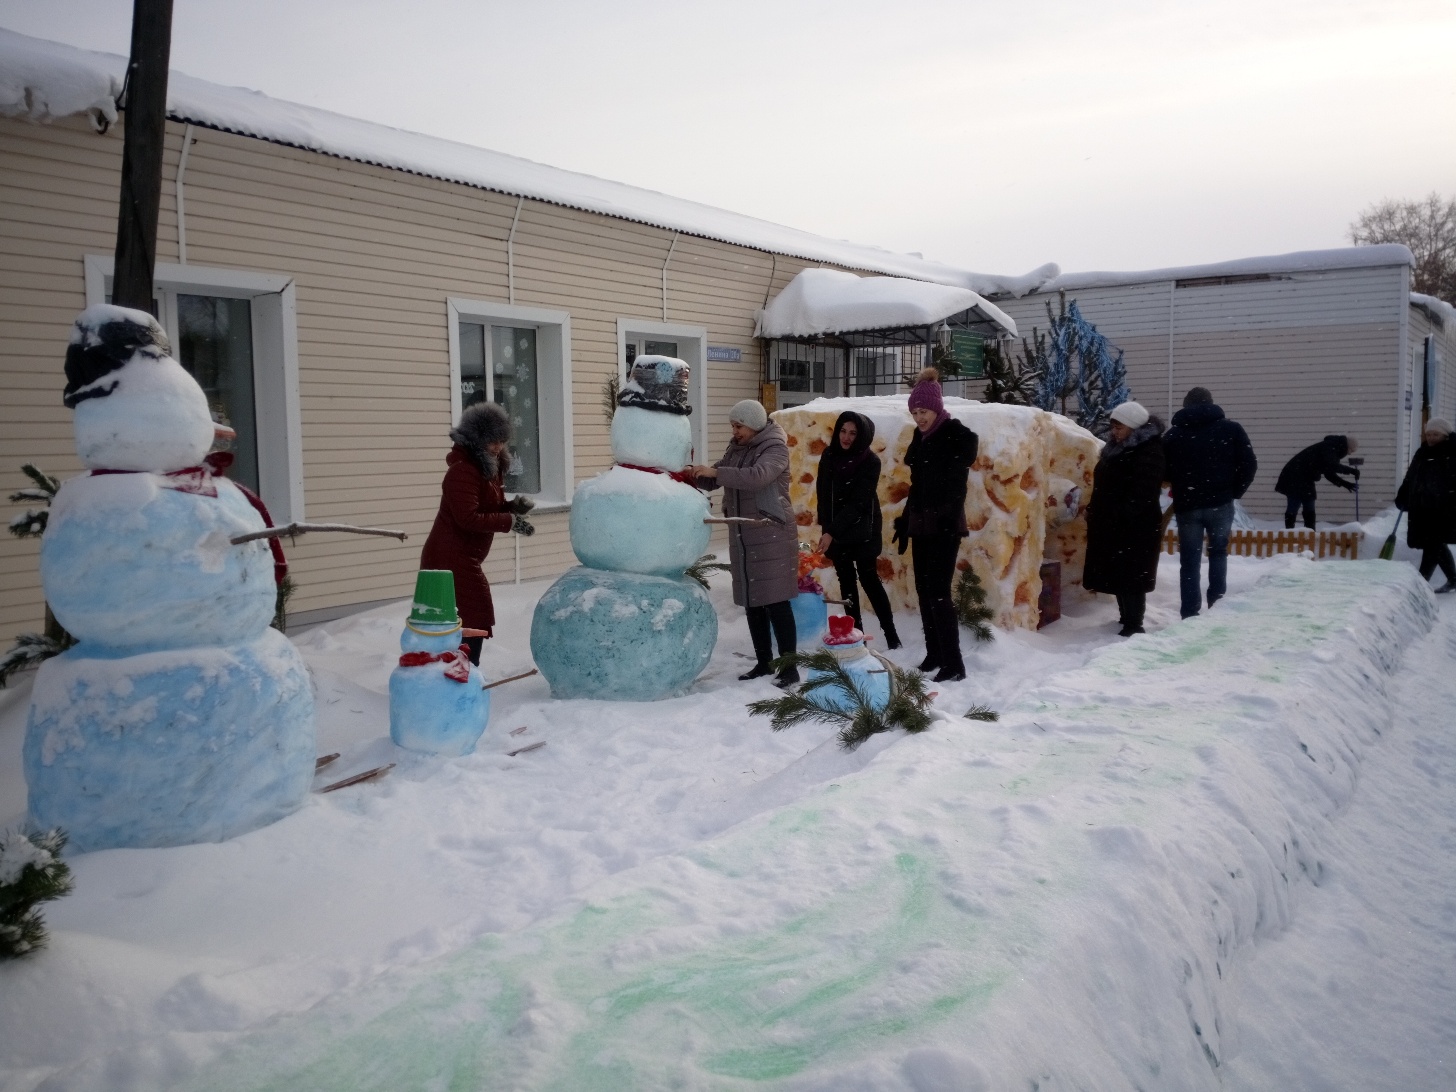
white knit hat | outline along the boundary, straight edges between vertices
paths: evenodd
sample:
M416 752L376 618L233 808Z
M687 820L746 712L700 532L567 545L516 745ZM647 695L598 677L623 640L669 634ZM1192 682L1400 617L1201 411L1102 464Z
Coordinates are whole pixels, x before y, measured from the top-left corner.
M1135 401L1127 401L1117 406L1109 415L1111 420L1132 429L1139 428L1149 420L1149 412L1140 404Z
M730 409L728 419L730 423L742 424L756 432L761 430L766 426L768 419L767 413L762 404L755 400L747 399L738 402Z
M1445 419L1432 417L1428 420L1423 427L1423 431L1436 431L1444 434L1448 436L1452 434L1452 427Z

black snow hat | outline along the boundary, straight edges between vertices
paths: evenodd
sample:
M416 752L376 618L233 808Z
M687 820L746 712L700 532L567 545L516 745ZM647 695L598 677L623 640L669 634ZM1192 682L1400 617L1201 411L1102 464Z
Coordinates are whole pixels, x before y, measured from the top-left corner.
M89 308L76 318L66 354L64 367L67 383L63 393L64 406L72 409L87 399L109 396L116 388L120 379L104 384L97 382L127 364L139 350L158 358L170 355L170 343L164 330L150 315L117 307L105 306Z
M619 406L633 406L645 409L681 415L691 415L692 408L688 401L688 386L690 366L680 359L656 355L637 357L617 400Z

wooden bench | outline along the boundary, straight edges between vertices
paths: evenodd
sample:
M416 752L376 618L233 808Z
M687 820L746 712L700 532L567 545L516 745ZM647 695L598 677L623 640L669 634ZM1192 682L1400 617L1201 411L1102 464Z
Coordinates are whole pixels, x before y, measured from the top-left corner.
M1230 534L1229 555L1252 557L1265 557L1287 553L1313 552L1316 558L1357 559L1364 534L1360 532L1313 531L1305 530L1235 530ZM1175 530L1169 529L1164 533L1163 544L1167 554L1178 554L1178 538Z

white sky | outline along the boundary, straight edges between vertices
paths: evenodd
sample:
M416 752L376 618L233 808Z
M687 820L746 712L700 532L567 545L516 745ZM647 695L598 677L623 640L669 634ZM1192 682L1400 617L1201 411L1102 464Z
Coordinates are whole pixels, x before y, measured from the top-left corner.
M734 2L500 0L175 0L172 67L196 76L663 191L834 237L889 247L985 272L1020 273L1050 259L1068 270L1146 268L1343 245L1350 220L1372 200L1456 192L1456 7L1454 0L1114 0ZM131 0L0 0L0 25L25 33L125 55L129 43Z

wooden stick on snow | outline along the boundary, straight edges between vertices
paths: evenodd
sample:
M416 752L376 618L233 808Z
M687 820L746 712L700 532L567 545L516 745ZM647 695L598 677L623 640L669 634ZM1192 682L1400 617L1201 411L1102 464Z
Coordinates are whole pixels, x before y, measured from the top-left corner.
M407 533L396 530L360 527L354 525L325 523L303 523L295 522L285 526L268 528L258 531L236 536L230 539L231 544L238 545L256 540L300 535L310 532L338 532L394 538L404 542L407 538Z
M736 524L763 525L774 522L765 518L737 517L707 517L702 521L706 524Z
M534 668L529 671L497 680L483 685L482 689L489 689L514 681L533 676L539 673L538 669Z

